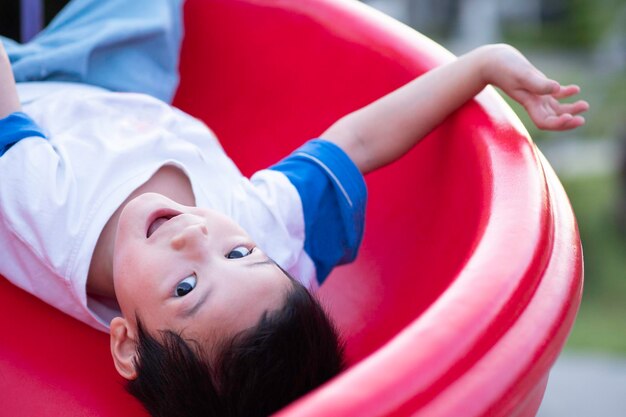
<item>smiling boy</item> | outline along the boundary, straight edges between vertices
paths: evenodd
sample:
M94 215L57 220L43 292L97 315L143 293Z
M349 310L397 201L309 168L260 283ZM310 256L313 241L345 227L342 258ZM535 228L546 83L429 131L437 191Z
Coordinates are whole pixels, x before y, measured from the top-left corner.
M0 211L0 248L8 255L0 265L0 273L18 285L85 323L110 333L112 355L117 371L129 381L129 388L154 415L268 415L337 374L343 368L341 343L326 315L307 289L314 291L336 265L355 259L363 231L366 192L363 175L400 158L441 122L490 83L497 86L524 106L540 128L558 130L576 128L585 122L579 114L589 107L584 101L566 104L558 100L578 94L578 86L564 86L545 77L512 46L489 44L425 74L393 92L335 122L318 139L308 142L274 166L245 179L224 152L211 131L203 123L155 98L141 94L112 92L78 83L32 83L20 86L22 108L4 49L0 50L0 136L4 155L0 159Z
M109 295L116 297L123 315L111 321L112 352L118 372L128 379L136 379L136 371L133 363L136 338L136 317L140 317L147 329L183 329L186 339L203 340L210 338L224 340L245 329L253 328L266 311L275 311L280 309L292 285L290 278L256 246L242 228L230 219L216 211L180 205L160 194L144 193L135 198L125 206L118 223L115 249L114 272L115 291Z

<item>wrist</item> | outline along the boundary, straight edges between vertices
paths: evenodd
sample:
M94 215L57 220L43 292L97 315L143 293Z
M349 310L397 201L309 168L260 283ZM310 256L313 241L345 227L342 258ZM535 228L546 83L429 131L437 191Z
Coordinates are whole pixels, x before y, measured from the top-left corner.
M492 44L488 45L482 46L472 51L475 55L476 64L478 73L481 80L485 85L494 84L503 69L501 65L503 57L511 52L514 48L509 45L503 44Z

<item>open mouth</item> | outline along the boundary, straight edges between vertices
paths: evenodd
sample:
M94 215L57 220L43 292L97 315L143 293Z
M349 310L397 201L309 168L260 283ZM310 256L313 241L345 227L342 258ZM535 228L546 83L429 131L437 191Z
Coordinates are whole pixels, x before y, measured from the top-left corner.
M157 217L150 224L148 228L146 233L146 237L148 238L160 227L168 221L174 217L176 217L179 213L171 214L169 214Z

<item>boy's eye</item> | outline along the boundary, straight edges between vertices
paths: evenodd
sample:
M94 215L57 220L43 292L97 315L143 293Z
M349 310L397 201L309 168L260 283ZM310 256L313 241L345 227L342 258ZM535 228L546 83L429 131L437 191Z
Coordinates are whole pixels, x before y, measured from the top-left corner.
M245 257L251 254L254 249L248 249L247 247L243 246L238 246L229 252L226 256L229 259L236 259Z
M176 285L174 296L178 297L182 297L186 295L194 289L196 285L197 281L195 274L193 274L184 279Z

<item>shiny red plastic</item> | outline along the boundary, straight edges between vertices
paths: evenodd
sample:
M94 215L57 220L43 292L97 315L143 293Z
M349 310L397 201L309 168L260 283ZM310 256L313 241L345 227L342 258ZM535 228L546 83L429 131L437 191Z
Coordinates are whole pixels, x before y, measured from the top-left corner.
M494 91L488 89L442 124L414 150L399 161L367 177L370 198L363 247L356 263L335 270L320 293L345 335L350 368L334 380L283 410L279 416L534 416L545 389L549 368L557 357L574 320L582 290L582 254L574 216L559 181L514 116ZM174 104L207 122L222 140L225 148L247 175L274 162L306 140L316 136L338 118L453 57L442 48L412 30L356 2L324 0L186 0L186 34L181 61L182 80ZM125 416L146 415L137 402L126 394L109 358L107 337L49 307L0 279L1 326L0 359L0 415Z

